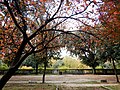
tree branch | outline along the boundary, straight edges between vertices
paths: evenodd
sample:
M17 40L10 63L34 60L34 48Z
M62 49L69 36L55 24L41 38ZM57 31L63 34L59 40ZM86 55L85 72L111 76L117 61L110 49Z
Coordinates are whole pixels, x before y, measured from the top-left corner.
M18 12L19 13L22 20L24 26L24 30L22 31L26 30L25 31L27 30L26 22L24 18L22 12L21 14L20 8L18 4L18 1L14 0L16 5L16 8Z
M59 11L61 7L62 3L64 0L61 0L60 3L60 4L57 10L52 17L53 19L54 17Z
M22 29L17 22L17 20L16 20L14 15L13 12L12 12L10 7L8 1L4 0L5 2L5 4L7 8L9 13L10 13L11 17L13 20L18 29L23 33L24 33Z

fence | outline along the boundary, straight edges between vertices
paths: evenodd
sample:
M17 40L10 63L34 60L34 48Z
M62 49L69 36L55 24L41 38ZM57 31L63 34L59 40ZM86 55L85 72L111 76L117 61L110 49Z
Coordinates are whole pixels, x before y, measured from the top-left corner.
M47 69L46 72L46 74L74 74L78 75L87 74L93 74L93 70L91 69ZM25 75L36 74L36 70L34 69L20 69L14 74L19 75ZM96 69L96 73L94 74L103 75L114 75L114 70L112 69ZM6 73L7 71L7 69L3 70L0 70L0 75L2 75ZM38 74L42 74L43 73L43 69L38 69ZM119 74L120 76L120 69L117 69L117 74Z

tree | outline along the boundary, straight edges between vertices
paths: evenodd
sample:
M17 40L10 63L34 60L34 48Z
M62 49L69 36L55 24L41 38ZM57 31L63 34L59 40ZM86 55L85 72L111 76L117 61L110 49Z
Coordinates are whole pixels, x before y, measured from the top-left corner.
M99 38L96 37L88 34L83 33L79 33L79 32L76 34L80 34L80 35L82 39L81 39L74 37L73 36L74 40L75 41L70 42L73 44L69 44L73 46L72 50L71 48L68 44L68 51L69 49L71 53L79 57L80 59L81 61L82 59L82 63L88 65L88 66L93 68L93 74L97 73L96 72L95 69L97 65L98 67L100 60L100 46L98 47Z
M36 55L34 57L34 54L31 55L25 59L25 61L21 64L24 66L30 66L34 68L36 67L36 63L42 63L41 60L40 56Z
M119 12L120 8L120 1L118 0L103 0L103 3L99 9L98 9L100 14L99 17L100 23L101 23L100 27L102 27L102 30L101 30L97 33L101 34L101 38L105 39L103 40L105 41L109 41L106 43L112 44L120 42L120 10Z
M86 10L98 2L94 1L88 1L84 0L81 2L77 0L75 1L69 0L63 1L65 0L0 0L0 12L1 10L0 17L0 34L2 38L0 42L0 46L1 46L0 52L2 52L2 58L4 58L4 60L10 60L11 64L9 69L5 75L1 78L0 83L0 89L2 89L7 82L18 69L19 67L22 63L29 55L40 52L41 54L47 49L59 47L61 47L61 41L57 39L64 34L69 34L76 35L70 31L65 30L66 23L71 19L75 21L80 22L84 21L85 20L80 20L81 18L85 18L87 22L89 16L87 12L90 12ZM89 18L90 21L93 21L94 18ZM54 36L49 37L50 33ZM94 11L90 11L93 12L94 14Z
M111 62L112 62L113 66L114 72L115 73L117 82L119 82L119 78L118 77L116 68L115 63L115 61L120 60L120 51L119 53L120 49L120 45L118 44L116 45L114 45L106 47L106 49L103 53L101 57L103 58L101 59L106 59L107 62L107 60Z
M60 57L60 50L57 50L54 48L56 50L50 49L49 50L47 49L46 48L45 57L43 57L44 61L44 68L43 75L43 79L42 83L45 83L45 80L46 68L50 66L50 59L52 58L56 60L60 59L58 60L62 59Z
M119 81L117 76L116 67L114 61L117 59L115 58L119 56L116 56L120 54L118 53L117 52L114 48L117 46L119 46L120 40L120 1L118 0L102 0L103 2L104 3L100 5L102 6L98 9L100 14L99 17L100 22L101 26L100 24L101 29L98 33L100 34L100 36L103 40L103 47L105 52L103 53L106 55L102 55L108 59L109 57L109 59L113 64L114 70L116 77L118 83Z
M57 60L53 65L52 67L54 68L58 68L64 65L64 64L63 60Z
M95 68L99 65L99 61L98 60L100 59L96 58L95 54L91 51L87 50L83 50L84 54L85 55L79 57L81 58L83 63L91 67L92 67L93 71L93 74L96 74L96 72ZM85 51L86 51L86 52L85 53Z
M43 61L40 55L38 53L36 54L32 54L25 59L22 64L22 66L30 66L36 70L36 76L38 73L38 66L43 64Z
M64 66L69 69L81 69L82 68L83 69L88 68L86 65L82 64L82 62L76 58L74 58L70 56L65 56L63 59L63 66Z

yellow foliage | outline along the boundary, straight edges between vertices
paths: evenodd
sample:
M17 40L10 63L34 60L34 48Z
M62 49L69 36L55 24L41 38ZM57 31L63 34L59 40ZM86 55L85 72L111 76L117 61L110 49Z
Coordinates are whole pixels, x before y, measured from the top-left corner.
M33 69L31 66L27 67L28 66L23 66L19 69Z

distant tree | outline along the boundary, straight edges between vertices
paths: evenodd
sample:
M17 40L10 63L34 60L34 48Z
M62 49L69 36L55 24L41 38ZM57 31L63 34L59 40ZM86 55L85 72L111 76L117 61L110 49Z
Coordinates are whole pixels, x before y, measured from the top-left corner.
M100 59L96 58L95 54L91 51L87 50L83 50L83 53L85 54L81 55L80 56L81 60L82 58L82 62L90 67L92 67L93 71L93 74L96 74L96 70L95 69L99 64L99 60Z
M91 35L83 33L78 32L76 33L82 37L80 39L73 36L70 36L74 39L73 40L72 42L71 40L67 46L68 50L72 53L71 54L78 56L80 59L81 61L82 59L82 63L87 65L88 66L93 68L93 72L95 75L96 71L95 69L98 65L99 67L100 62L101 48L99 41L100 41L99 37L96 36L98 35L93 36L95 35ZM88 31L91 31L91 28L89 28L90 30Z
M110 61L106 61L103 65L103 69L113 69L113 66L111 62Z
M42 61L39 55L35 55L33 54L31 55L25 59L26 60L22 63L23 67L25 65L26 66L30 66L34 68L36 68L36 62L38 64L42 63Z
M116 63L116 68L119 69L120 69L120 60L117 60Z
M46 68L50 66L50 59L53 58L57 60L58 59L60 59L60 51L59 50L55 50L51 49L53 50L48 49L50 50L46 49L46 51L44 53L42 60L44 65L43 76L42 83L45 83L45 78L46 72Z
M81 69L85 68L88 68L86 65L82 64L82 62L76 58L69 56L65 56L63 59L63 64L64 62L63 66L64 66L71 69L76 69L83 68Z
M64 66L64 64L63 60L57 60L53 65L52 67L55 68L60 68L58 67Z

